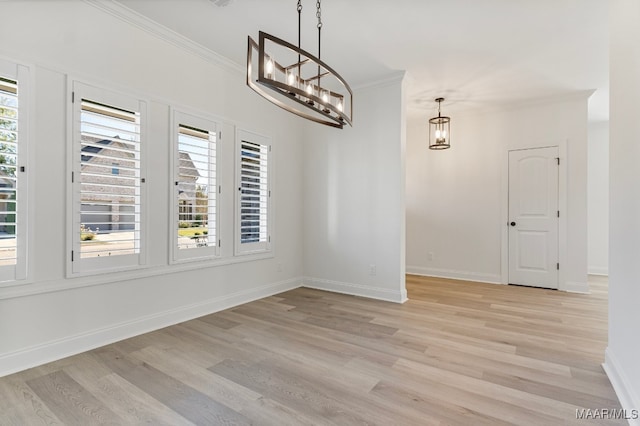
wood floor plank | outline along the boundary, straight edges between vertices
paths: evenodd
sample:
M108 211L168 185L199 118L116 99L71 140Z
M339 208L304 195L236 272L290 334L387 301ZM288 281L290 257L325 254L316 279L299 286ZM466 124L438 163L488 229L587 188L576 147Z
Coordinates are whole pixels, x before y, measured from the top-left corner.
M27 381L27 385L32 389L63 423L68 424L107 425L117 425L122 423L121 419L110 409L103 404L82 386L62 371L58 371Z
M62 423L57 417L23 380L18 379L16 375L0 380L0 425L7 425L16 426L36 424L49 425L61 425Z
M195 389L173 378L145 363L136 363L131 357L109 349L98 349L97 354L102 358L103 362L117 374L195 424L252 424L247 418L226 406L213 400Z
M240 411L252 402L262 397L262 395L238 384L189 362L188 358L182 356L181 351L160 349L153 347L147 347L130 355L160 370L169 376L201 392L216 401L236 411Z
M296 289L129 339L0 379L0 425L62 424L67 425L113 424L205 425L216 424L303 425L546 425L624 424L624 420L576 419L576 409L620 409L620 404L601 365L607 343L607 279L590 277L592 293L587 295L532 288L488 284L407 275L408 303L398 304L306 288Z

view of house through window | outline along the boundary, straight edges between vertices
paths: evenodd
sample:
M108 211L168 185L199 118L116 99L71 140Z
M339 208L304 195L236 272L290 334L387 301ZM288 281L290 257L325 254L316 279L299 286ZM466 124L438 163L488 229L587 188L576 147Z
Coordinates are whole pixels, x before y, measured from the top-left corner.
M182 124L178 124L178 162L176 182L178 211L178 249L184 249L217 246L216 226L216 132L200 129Z
M18 148L18 98L17 94L18 86L17 82L0 76L0 265L16 265L16 251L17 247L16 236L17 164Z
M80 212L80 225L79 229L81 258L122 255L140 252L140 114L82 99L80 123L81 127Z

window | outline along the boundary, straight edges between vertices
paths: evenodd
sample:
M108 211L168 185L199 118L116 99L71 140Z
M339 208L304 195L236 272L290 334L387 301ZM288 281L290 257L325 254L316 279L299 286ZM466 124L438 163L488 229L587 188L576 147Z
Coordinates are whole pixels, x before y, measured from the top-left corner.
M27 125L27 110L26 106L28 82L28 68L0 60L0 282L26 278L26 218L27 204L25 163L26 159Z
M173 256L174 261L203 259L217 256L219 245L217 227L218 208L217 197L218 191L216 169L217 127L215 122L178 111L173 111L173 159L174 193L172 199L173 209L172 234L174 235Z
M71 226L73 237L71 256L72 273L92 272L140 265L144 263L142 255L143 231L143 198L142 127L145 105L142 101L75 82L73 86L73 160L72 177L73 217Z
M238 130L237 135L237 172L236 176L238 189L236 216L236 255L269 251L271 246L270 235L270 195L269 170L270 140L265 137L242 130Z

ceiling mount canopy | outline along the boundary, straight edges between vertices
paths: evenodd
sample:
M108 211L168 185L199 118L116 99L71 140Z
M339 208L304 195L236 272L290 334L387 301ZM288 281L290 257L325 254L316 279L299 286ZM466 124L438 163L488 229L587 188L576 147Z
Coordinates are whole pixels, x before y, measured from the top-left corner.
M321 1L317 0L318 57L315 56L301 48L301 15L302 9L301 0L297 1L298 22L298 46L261 31L256 43L249 35L248 42L247 67L247 85L269 101L290 112L318 123L343 129L345 123L352 125L353 97L351 88L341 76L321 60ZM265 88L271 89L269 93Z
M450 117L442 116L441 113L441 104L445 99L441 97L434 99L438 104L438 116L433 118L429 119L429 149L437 150L441 150L450 148L450 123L451 121Z

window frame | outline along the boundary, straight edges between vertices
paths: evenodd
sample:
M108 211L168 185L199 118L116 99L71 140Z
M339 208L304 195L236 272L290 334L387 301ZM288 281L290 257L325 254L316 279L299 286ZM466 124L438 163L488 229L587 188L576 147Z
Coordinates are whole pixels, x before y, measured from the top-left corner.
M176 108L172 108L170 122L171 143L170 164L171 170L169 174L170 182L170 218L169 222L171 250L170 263L175 264L187 262L212 260L219 259L221 254L220 215L220 190L221 186L219 168L221 123L213 118L202 115L184 111ZM179 129L180 125L191 127L207 131L215 135L213 162L210 150L209 155L209 179L213 181L213 190L215 205L214 213L215 221L213 228L215 236L213 246L180 249L178 245L178 235L179 223L184 212L182 207L189 207L189 214L193 214L192 207L180 204L178 183L180 162L179 153ZM212 228L208 227L210 233Z
M68 163L69 180L68 185L67 242L68 246L67 255L67 276L81 276L112 272L124 271L144 267L147 262L147 191L146 177L147 151L146 146L148 121L147 110L147 101L131 95L69 78L69 92ZM138 253L113 256L106 256L91 258L82 258L80 248L80 228L82 212L80 194L81 169L82 165L81 123L82 103L83 99L114 108L138 113L140 118L139 154L140 158L139 177L139 216L140 224L137 231L139 236Z
M27 280L28 245L30 228L28 209L30 196L29 191L28 173L29 169L29 146L31 99L30 93L31 79L29 67L18 63L0 58L0 76L16 81L18 86L17 94L18 100L18 151L16 165L16 198L15 217L16 225L16 264L0 266L0 287L13 284L17 281Z
M235 154L235 176L236 198L234 213L234 227L235 231L234 246L234 255L239 257L249 255L254 255L266 253L271 253L273 248L272 233L274 218L272 196L272 165L273 161L272 144L271 138L263 135L242 129L236 129ZM242 185L241 175L242 169L242 141L260 145L266 147L267 161L266 168L267 176L266 189L267 193L266 220L266 241L243 243L241 239L242 217L241 219Z

